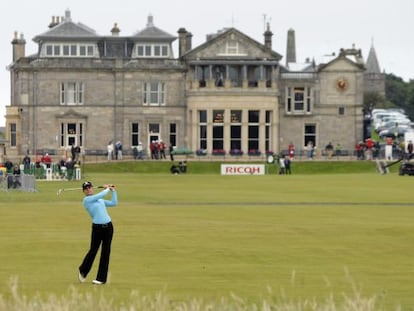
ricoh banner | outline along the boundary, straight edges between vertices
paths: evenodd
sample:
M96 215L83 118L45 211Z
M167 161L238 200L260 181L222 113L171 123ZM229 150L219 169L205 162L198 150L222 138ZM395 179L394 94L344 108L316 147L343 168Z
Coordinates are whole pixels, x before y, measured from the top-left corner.
M221 175L264 175L265 173L265 165L259 164L222 164L221 167Z

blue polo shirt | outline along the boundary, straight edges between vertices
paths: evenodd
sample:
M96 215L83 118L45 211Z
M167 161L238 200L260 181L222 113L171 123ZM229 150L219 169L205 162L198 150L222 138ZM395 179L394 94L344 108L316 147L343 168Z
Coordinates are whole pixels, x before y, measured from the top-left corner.
M112 191L111 200L105 200L104 197L110 192L110 189L106 189L94 195L85 196L83 200L83 204L85 208L89 214L92 220L92 223L97 224L104 224L112 221L107 211L107 207L115 207L118 203L117 194L116 190Z

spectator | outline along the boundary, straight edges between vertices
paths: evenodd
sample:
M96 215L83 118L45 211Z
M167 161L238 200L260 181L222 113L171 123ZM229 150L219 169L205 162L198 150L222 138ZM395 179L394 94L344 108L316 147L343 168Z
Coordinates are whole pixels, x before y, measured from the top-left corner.
M165 147L166 149L165 143L161 140L160 139L159 147L160 159L164 159L166 158L165 153Z
M113 159L114 146L112 142L113 141L109 141L108 145L107 146L107 160L110 161Z
M314 155L314 146L313 141L308 141L307 145L307 149L308 157L309 159L313 159Z
M153 139L150 144L150 147L151 159L156 159L156 147L155 142Z
M75 162L71 160L73 159L69 157L65 163L66 171L66 176L68 180L70 180L74 179L74 166Z
M386 139L385 152L385 156L386 160L393 160L393 154L392 156L393 148L393 141L392 137L387 137Z
M175 175L180 174L180 169L178 165L174 164L170 167L170 172Z
M141 140L138 144L137 149L137 158L142 160L143 158L143 146Z
M116 156L117 160L122 160L123 158L122 147L123 149L121 141L117 141L115 146L116 148Z
M137 160L138 156L138 152L137 147L133 147L132 152L133 152L133 156L134 160Z
M279 157L279 174L285 174L285 161L283 156L281 154Z
M356 146L355 148L356 150L357 159L359 160L363 160L364 158L364 145L362 141L360 141Z
M174 146L170 143L169 149L170 159L172 161L174 161L174 155L173 150L174 152Z
M73 158L75 162L79 161L79 157L81 152L81 150L80 146L76 146L75 149L75 157Z
M21 172L18 164L14 165L12 172L12 174L8 175L8 186L9 190L11 188L15 189L21 187L21 182L20 180L21 176Z
M186 173L187 171L187 161L180 161L179 164L179 168L181 173Z
M11 159L7 159L4 164L4 166L6 169L8 174L12 173L13 167L13 163L9 160Z
M76 159L76 148L74 144L72 144L71 149L71 153L72 159Z
M22 162L24 166L24 172L25 174L29 174L30 172L30 168L31 160L28 154L27 153L25 157L24 157Z
M43 163L46 165L46 168L50 168L51 167L52 159L47 152L42 158L41 161Z
M286 156L284 160L285 168L285 174L291 174L291 161L290 157Z
M288 147L288 151L290 159L292 159L294 157L295 149L293 142L290 142L290 143Z
M409 157L410 159L413 152L413 146L414 148L413 143L411 140L410 140L407 145L408 158Z
M365 150L365 156L366 160L372 160L373 156L372 154L373 152L374 142L371 138L367 138L365 144L366 149Z
M335 154L338 158L341 154L342 147L340 143L337 143L335 147Z
M325 150L327 154L328 158L332 158L333 153L334 149L332 143L330 142L326 145Z

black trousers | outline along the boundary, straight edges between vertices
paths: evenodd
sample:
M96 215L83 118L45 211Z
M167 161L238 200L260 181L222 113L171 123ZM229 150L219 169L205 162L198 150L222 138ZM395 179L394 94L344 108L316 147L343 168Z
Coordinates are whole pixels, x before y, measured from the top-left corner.
M107 279L108 269L111 249L111 245L113 234L113 227L112 222L110 222L106 224L92 224L91 243L90 248L83 261L79 268L81 274L86 277L90 271L99 248L101 245L101 252L99 266L97 275L96 280L106 283Z

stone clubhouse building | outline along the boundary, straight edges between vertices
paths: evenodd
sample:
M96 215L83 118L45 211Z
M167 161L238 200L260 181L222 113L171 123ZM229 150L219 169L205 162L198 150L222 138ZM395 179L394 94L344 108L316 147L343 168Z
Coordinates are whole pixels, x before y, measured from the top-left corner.
M164 141L166 145L209 155L223 152L227 155L241 150L245 154L264 154L269 151L277 153L287 149L292 142L297 150L305 150L310 141L320 150L329 142L340 143L343 149L353 150L356 143L364 139L363 94L367 91L384 92L385 84L373 46L365 62L360 49L341 49L319 64L309 58L304 63L296 62L295 31L289 30L285 57L272 49L272 33L268 24L261 43L234 28L227 28L207 36L204 44L192 47L192 33L183 28L178 29L177 37L156 27L152 16L149 16L145 28L131 35L121 37L118 25L114 24L108 35L99 35L85 24L73 22L70 11L66 11L64 17L54 17L45 32L34 37L39 49L33 55L25 55L25 37L16 33L12 41L13 59L8 68L11 76L11 103L6 108L6 148L8 157L19 158L27 153L35 155L47 152L57 155L64 154L72 145L79 146L86 155L105 152L109 142L122 141L124 153L129 152L141 142L147 151L152 141ZM178 43L178 58L173 55L173 44Z

